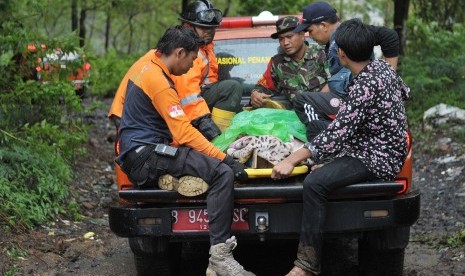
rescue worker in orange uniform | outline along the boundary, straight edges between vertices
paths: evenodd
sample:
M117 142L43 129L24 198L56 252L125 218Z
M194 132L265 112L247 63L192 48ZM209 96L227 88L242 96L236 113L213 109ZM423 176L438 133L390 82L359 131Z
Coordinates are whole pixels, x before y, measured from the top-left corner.
M231 226L233 219L234 179L247 180L247 175L243 165L224 153L210 142L193 126L183 110L172 79L173 75L178 76L190 70L197 55L199 37L191 29L181 26L168 28L158 43L156 54L146 61L137 64L134 68L133 74L127 82L123 112L120 127L120 154L117 161L138 189L155 188L160 175L168 174L180 179L186 175L203 179L209 185L206 199L209 221L210 257L206 275L232 275L255 276L246 270L233 258L232 251L237 244L236 238L231 235ZM173 144L181 145L175 148Z
M240 83L235 80L228 80L218 81L218 64L213 50L214 46L213 40L217 26L221 24L222 16L222 12L215 8L209 0L193 1L181 15L180 19L186 27L192 28L199 36L203 40L198 52L198 56L194 63L193 67L185 74L181 76L172 76L181 102L182 108L188 118L190 118L192 125L198 129L209 141L217 136L228 126L235 113L241 110L240 103L242 96L243 89ZM118 89L108 115L117 125L121 116L127 82L131 77L132 67L125 76ZM139 59L136 64L145 60L149 60L153 55L156 50L152 49Z
M183 22L183 25L192 28L204 40L204 44L199 47L198 57L194 62L194 66L185 74L176 78L175 83L181 100L182 106L186 113L193 114L192 117L200 117L211 111L213 121L223 130L228 126L235 113L241 110L240 102L242 97L243 89L240 83L235 80L228 80L218 81L218 65L214 51L214 45L213 40L217 27L221 24L222 18L222 13L208 0L201 0L190 3L179 19ZM200 99L204 98L210 110L206 110Z
M129 80L133 80L138 74L141 64L145 64L145 62L150 61L156 53L156 49L151 49L137 61L132 66L128 71L121 82L116 93L108 114L108 116L115 124L118 129L123 111L123 106L126 95L126 88ZM204 116L199 116L195 109L185 110L186 116L190 119L192 124L210 141L217 136L221 134L221 132L214 122L211 120L211 116L206 103L202 97L197 103L196 101L197 110L206 110L206 112L200 113ZM177 76L172 76L174 80ZM197 116L194 119L193 116Z

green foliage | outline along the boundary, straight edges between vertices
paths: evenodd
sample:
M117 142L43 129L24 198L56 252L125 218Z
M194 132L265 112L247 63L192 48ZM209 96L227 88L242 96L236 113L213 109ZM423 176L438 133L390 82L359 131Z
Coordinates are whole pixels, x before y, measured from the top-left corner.
M20 82L14 93L1 94L3 115L2 126L0 130L0 216L9 225L16 229L23 226L30 228L36 225L45 224L59 214L67 214L76 218L76 209L72 208L67 211L68 184L71 180L71 170L72 162L77 155L84 154L80 146L87 138L87 130L80 121L77 111L81 110L80 103L75 94L74 89L64 82L41 84L37 82L30 81L25 83Z
M39 140L32 143L25 144L17 140L11 140L10 143L4 144L0 149L0 208L4 222L16 229L24 227L31 228L36 225L46 224L57 215L66 213L66 207L68 192L67 184L71 181L72 171L63 158L55 148Z
M304 7L312 3L308 1L304 0L289 1L273 0L258 1L252 0L241 1L240 14L245 15L257 15L262 11L266 10L276 15L293 14L302 15L302 11ZM373 13L379 13L384 7L384 1L377 0L361 1L344 1L331 0L326 1L333 6L337 10L339 17L343 20L355 17L363 18L364 21L371 23Z
M85 154L85 149L80 146L87 141L87 126L83 126L74 122L69 119L68 124L58 125L50 124L45 121L31 125L25 125L23 131L27 141L32 144L36 141L40 141L55 149L63 158L66 162L70 163L78 156Z
M417 125L422 119L424 111L433 106L440 103L444 103L456 106L460 108L465 108L465 91L464 93L465 81L464 77L465 69L464 65L465 59L465 28L463 24L456 24L452 31L444 30L435 22L429 23L425 23L415 18L411 18L408 23L408 31L409 35L407 43L406 53L400 62L399 70L404 80L410 86L412 98L408 104L407 109L411 125Z
M455 235L451 236L447 238L447 244L452 247L459 247L465 245L465 229L463 229L460 231Z
M309 4L309 2L304 0L290 1L281 1L271 0L261 1L249 0L245 0L241 2L242 4L241 13L245 15L258 15L262 11L267 10L274 14L301 14L303 7Z
M2 24L0 28L0 65L3 69L0 78L0 226L18 231L53 221L58 214L78 218L76 205L70 204L68 186L72 178L72 163L76 155L84 153L80 145L87 140L87 129L83 125L81 118L81 100L67 79L71 71L82 65L79 60L76 64L68 63L64 69L58 61L50 60L57 70L51 70L46 79L42 73L41 81L36 81L36 68L46 55L52 53L60 55L55 49L60 48L65 52L81 51L73 45L78 41L73 35L48 39L37 33L28 32L19 15L27 14L28 10L16 11L20 14L11 13L11 20ZM41 6L41 2L34 2L34 8ZM35 50L28 49L28 45L35 45ZM19 6L24 3L19 1Z
M131 66L140 56L124 56L117 54L113 49L106 54L98 59L94 60L93 67L91 77L92 88L91 93L96 96L105 97L114 96L115 93L120 83L124 76Z
M5 249L6 253L7 256L15 260L17 260L21 258L23 258L27 256L27 252L23 249L13 245L9 248L7 248Z
M4 272L4 276L14 276L19 274L20 272L19 268L15 265L14 266L10 268Z
M450 29L453 27L454 23L465 23L465 2L458 0L453 1L447 0L437 0L433 1L427 0L411 0L414 7L415 14L425 22L437 22L441 28Z
M7 276L11 276L20 275L20 271L18 265L13 263L15 262L25 260L28 256L27 251L20 247L12 243L3 243L0 253L0 257L4 260L8 260L1 265L3 265L2 275Z
M10 128L18 128L27 123L36 123L45 119L51 123L60 124L74 115L81 110L80 100L77 96L73 87L65 81L59 81L52 84L48 83L44 84L36 81L32 81L22 82L20 80L10 93L4 93L0 94L0 117L2 120L0 126Z

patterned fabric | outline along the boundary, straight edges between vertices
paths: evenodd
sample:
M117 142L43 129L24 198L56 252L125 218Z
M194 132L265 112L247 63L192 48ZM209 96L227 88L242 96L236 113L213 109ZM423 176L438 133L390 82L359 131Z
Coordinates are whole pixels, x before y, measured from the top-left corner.
M245 136L239 139L232 143L227 151L227 154L239 160L239 162L244 163L250 158L254 150L256 150L258 156L262 158L275 165L281 161L286 157L289 156L292 150L292 146L291 143L285 143L273 136L269 135L264 135L260 136Z
M312 158L315 162L333 155L337 157L350 156L361 160L373 174L382 179L391 180L400 171L407 154L407 119L403 102L409 98L410 90L389 64L381 60L376 60L369 63L348 85L348 95L345 102L341 107L334 121L307 146L312 153Z
M275 55L269 62L267 69L255 87L259 92L274 95L283 95L287 96L289 100L293 101L294 97L299 93L306 92L314 92L321 91L321 89L326 82L327 76L325 69L325 52L316 45L309 45L306 42L308 48L304 57L300 62L297 62L283 53Z
M299 18L295 16L285 16L287 17L280 18L276 23L276 33L271 34L271 38L276 39L278 38L279 34L281 34L295 29L299 23Z

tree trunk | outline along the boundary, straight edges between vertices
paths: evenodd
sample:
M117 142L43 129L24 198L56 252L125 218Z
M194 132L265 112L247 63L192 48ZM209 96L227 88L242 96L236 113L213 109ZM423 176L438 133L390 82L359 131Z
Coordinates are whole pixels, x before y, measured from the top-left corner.
M400 55L403 55L405 50L406 40L406 24L408 17L409 6L410 0L394 0L394 18L393 22L394 24L394 28L398 34L400 43L400 52L399 50Z
M111 20L111 12L109 11L107 11L106 25L105 30L105 52L107 52L109 47L110 32Z
M79 21L79 45L80 47L84 47L85 43L86 31L85 23L86 17L86 13L87 9L85 5L84 4L81 8L80 16ZM86 2L84 1L83 1L84 3Z
M392 0L386 0L385 15L384 26L388 28L389 28L390 9L390 4Z
M72 0L71 5L71 24L72 32L76 31L78 28L78 15L77 0Z
M134 31L133 21L132 20L135 15L130 15L129 20L129 40L127 49L127 53L128 55L131 54L132 48L132 42Z
M189 0L182 0L182 7L181 5L182 8L181 13L186 9L189 3Z
M231 0L227 0L226 7L223 14L224 17L228 16L229 10L230 10Z

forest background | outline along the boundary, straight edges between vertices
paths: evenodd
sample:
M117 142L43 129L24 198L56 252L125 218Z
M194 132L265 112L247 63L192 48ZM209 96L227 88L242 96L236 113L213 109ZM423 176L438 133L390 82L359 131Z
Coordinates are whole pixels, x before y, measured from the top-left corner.
M154 46L167 27L179 24L179 14L189 1L183 0L111 0L73 0L69 1L49 0L0 0L0 102L0 232L7 231L22 232L48 223L59 216L75 220L80 220L80 208L67 189L73 178L73 163L78 157L86 154L81 145L88 140L88 127L85 121L85 115L100 107L99 100L113 96L123 76L133 62L141 55ZM431 135L423 128L423 114L425 110L440 103L465 108L465 2L461 0L439 0L435 1L417 0L368 0L364 1L334 0L329 2L337 9L342 19L360 17L367 23L386 26L395 29L401 38L401 54L398 71L412 91L412 97L407 106L410 126L415 138L428 140ZM39 50L43 44L49 49L61 48L66 52L74 51L85 56L92 66L86 97L91 97L94 105L84 108L79 97L66 79L67 73L58 73L48 84L27 80L15 60L16 55L26 53L28 45L35 45ZM213 3L227 16L257 15L264 9L276 14L301 14L302 8L311 2L302 0L289 1L271 0L218 0ZM453 134L465 138L465 133L462 127ZM83 65L81 60L74 66L68 66L68 71ZM25 61L33 66L36 59L30 58ZM35 54L42 58L45 53L40 51Z

